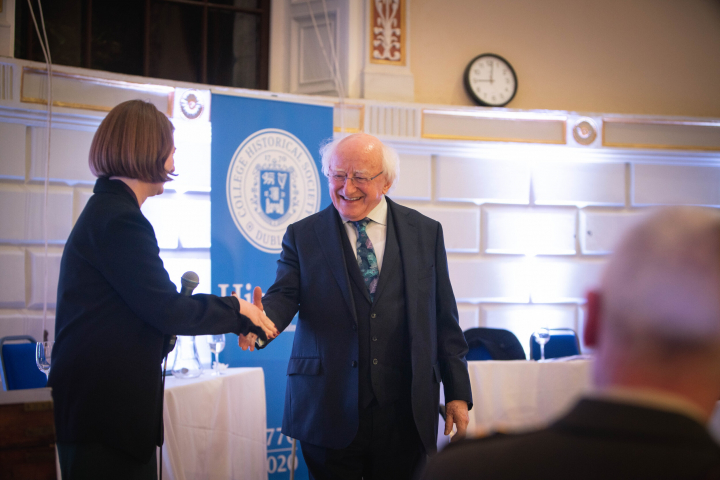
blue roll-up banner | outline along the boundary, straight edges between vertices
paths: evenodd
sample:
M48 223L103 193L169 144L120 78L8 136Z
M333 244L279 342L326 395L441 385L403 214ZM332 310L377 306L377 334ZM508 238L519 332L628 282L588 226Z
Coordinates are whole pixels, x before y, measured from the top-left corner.
M329 205L330 199L322 174L319 147L322 141L333 135L333 111L332 107L212 94L211 199L211 256L213 293L224 296L234 291L247 300L252 302L252 289L260 285L264 293L274 280L283 236L288 225L308 216ZM267 408L267 467L270 480L288 479L292 441L280 433L286 384L286 371L294 335L295 321L265 350L252 352L239 350L236 335L228 335L225 349L220 356L220 361L234 367L262 367L264 371ZM308 479L308 473L298 444L295 479Z

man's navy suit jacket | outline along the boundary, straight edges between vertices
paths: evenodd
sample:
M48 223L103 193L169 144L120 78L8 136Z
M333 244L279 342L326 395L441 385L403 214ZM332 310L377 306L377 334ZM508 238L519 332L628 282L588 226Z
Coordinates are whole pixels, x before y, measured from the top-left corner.
M358 427L358 321L342 244L343 227L337 210L331 205L320 212L289 226L285 234L275 282L262 299L266 313L282 332L299 312L292 351L287 370L288 377L282 430L284 434L310 444L336 449L348 446L356 435ZM466 361L467 346L458 322L457 307L450 282L441 224L387 199L400 249L405 285L405 295L412 368L411 404L416 426L427 453L435 453L438 419L439 385L443 381L446 401L464 400L472 405L471 390Z

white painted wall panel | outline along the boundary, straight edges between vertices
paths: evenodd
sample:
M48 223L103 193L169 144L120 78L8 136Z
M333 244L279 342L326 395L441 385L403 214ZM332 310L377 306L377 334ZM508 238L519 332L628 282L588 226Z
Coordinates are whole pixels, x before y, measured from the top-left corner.
M572 255L576 253L576 244L577 216L576 209L559 209L486 206L483 210L485 237L485 253L496 254L519 254L534 255L538 254L557 255Z
M42 309L45 296L45 292L47 292L47 302L48 308L55 308L57 297L57 293L60 265L63 250L56 247L51 247L48 252L47 259L47 290L45 290L45 257L43 248L34 248L26 250L29 261L30 274L31 276L29 280L30 294L28 304L28 308L33 309Z
M27 197L25 187L19 185L7 184L2 184L0 187L0 239L4 241L20 241L25 239L26 235L26 227L28 219L27 210Z
M26 174L26 132L27 128L24 124L19 124L0 122L0 144L2 147L0 150L0 177L18 179L24 179Z
M51 187L48 194L47 236L49 241L66 241L69 235L73 224L73 192L71 188ZM33 241L44 241L43 229L44 218L44 190L40 187L30 187L28 191L27 212L27 230L26 239Z
M178 234L182 248L210 248L211 244L211 204L209 196L204 197L184 195L175 206L181 213L178 219Z
M431 155L423 155L399 154L399 176L397 181L395 182L394 189L390 191L389 196L394 199L427 200L431 200Z
M50 173L50 179L62 180L70 182L87 182L94 183L96 179L90 171L88 164L88 158L91 141L94 135L93 131L53 128L51 138ZM45 176L45 167L47 158L46 127L31 127L31 163L30 178L41 181Z
M535 258L531 259L528 267L530 282L531 301L538 303L571 302L583 302L587 291L598 286L603 268L605 264L605 260L565 260Z
M48 339L51 340L55 338L55 317L52 310L48 310L47 320L43 321L42 311L36 314L31 313L23 317L23 334L32 336L39 341L43 338L43 330L48 330Z
M436 191L438 200L453 201L468 201L478 203L492 203L525 204L529 203L530 181L530 167L526 162L511 160L493 160L457 157L439 156L436 161L437 165Z
M471 304L459 304L458 307L459 320L459 324L462 330L465 331L471 328L475 328L479 327L479 306Z
M197 191L206 192L210 191L211 161L211 123L175 122L175 130L174 135L176 151L174 155L175 171L178 175L172 182L165 184L167 188L182 191Z
M480 246L480 209L476 207L469 208L465 207L449 208L407 205L417 210L421 213L441 223L443 230L446 251L451 252L479 252Z
M143 215L149 220L153 227L160 249L173 249L178 247L178 242L180 227L180 222L185 220L181 218L179 209L175 199L181 198L181 195L175 195L167 193L160 196L152 197L148 198L143 204L141 208Z
M42 315L29 315L13 311L8 311L8 313L0 313L0 338L7 336L24 335L30 335L37 341L41 341L43 337L43 319ZM54 316L50 313L47 317L44 329L48 331L48 339L54 339L55 321Z
M22 248L12 247L0 247L0 280L0 308L24 308L26 304L26 285L25 262L25 253Z
M74 191L73 216L73 226L84 209L88 201L93 194L92 188L76 187Z
M8 336L24 335L27 334L25 330L25 318L22 314L0 314L0 338ZM33 335L36 340L39 338Z
M213 293L211 282L211 268L209 254L195 253L190 254L186 252L175 252L167 250L163 250L160 255L170 279L177 286L178 292L180 289L182 275L187 271L193 271L199 275L199 284L193 293ZM231 287L226 294L230 296Z
M570 328L577 331L577 311L575 305L482 305L481 310L481 324L485 327L506 329L514 333L525 350L526 354L529 358L529 344L532 333L539 328L543 327L554 328Z
M634 164L633 169L633 205L702 205L713 206L720 205L720 166L640 164Z
M0 239L14 242L21 241L29 241L40 242L44 240L44 233L43 229L44 195L42 187L27 187L18 185L6 184L0 186ZM72 225L72 190L67 188L50 187L48 197L47 235L49 241L63 241L67 239Z
M511 302L521 303L529 301L529 281L526 262L524 258L491 259L472 259L455 256L450 256L449 261L449 271L454 293L457 300L469 302L482 301Z
M632 212L628 211L598 211L583 209L580 213L580 239L581 249L583 254L608 254L614 251L615 247L625 233L639 222L645 217L645 212L639 211Z
M535 164L532 171L535 202L540 205L593 205L624 206L626 202L625 163L594 163L548 162Z

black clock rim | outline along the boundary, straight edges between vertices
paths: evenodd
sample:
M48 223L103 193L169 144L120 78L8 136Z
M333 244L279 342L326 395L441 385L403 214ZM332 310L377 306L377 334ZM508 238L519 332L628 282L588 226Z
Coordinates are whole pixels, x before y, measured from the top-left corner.
M495 107L503 107L513 100L518 90L518 82L516 72L510 63L503 57L497 54L491 53L483 53L473 58L467 65L463 75L464 85L467 94L480 106ZM490 104L480 99L473 90L469 79L471 67L476 61L482 57L488 57L488 56L497 58L506 64L510 70L515 81L515 88L510 98L506 102L499 104Z

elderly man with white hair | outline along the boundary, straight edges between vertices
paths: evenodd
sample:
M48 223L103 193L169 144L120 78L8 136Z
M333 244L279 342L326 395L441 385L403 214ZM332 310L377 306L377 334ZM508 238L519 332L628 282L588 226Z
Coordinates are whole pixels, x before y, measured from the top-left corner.
M356 134L330 142L320 151L333 205L290 226L285 234L275 282L262 299L256 294L255 302L282 332L299 313L289 365L282 433L299 440L312 479L410 479L437 447L439 384L443 382L447 411L446 434L455 423L460 434L464 433L472 400L466 360L467 345L458 323L457 307L450 282L441 224L385 197L397 176L397 153L369 134ZM250 347L255 335L240 338L241 347Z
M695 208L669 208L654 214L626 236L608 264L599 290L588 293L585 344L597 348L594 369L595 391L583 399L566 415L545 429L523 434L494 436L460 443L445 450L429 464L423 479L517 478L525 480L529 478L713 479L720 479L720 448L705 429L720 395L720 215L714 211Z

